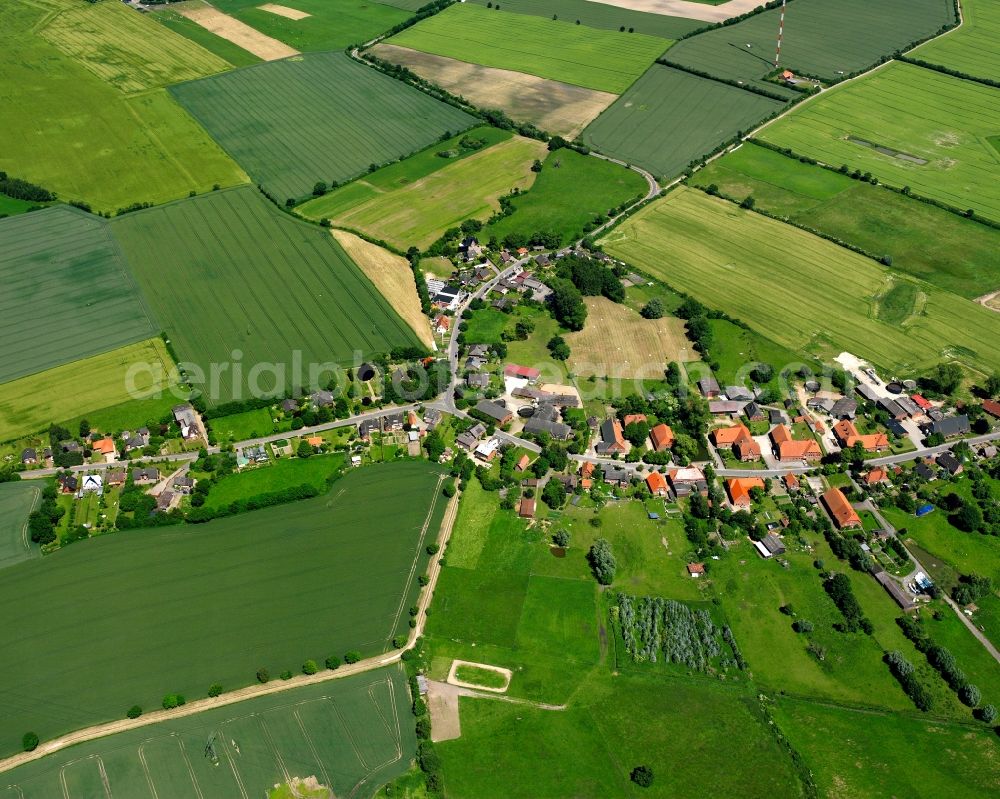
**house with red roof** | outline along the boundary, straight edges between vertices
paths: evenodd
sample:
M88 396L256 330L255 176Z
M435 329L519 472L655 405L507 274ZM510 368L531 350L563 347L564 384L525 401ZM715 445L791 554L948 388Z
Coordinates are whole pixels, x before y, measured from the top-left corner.
M503 374L507 377L521 378L529 380L537 380L540 375L540 370L515 364L506 364Z
M741 510L747 510L752 506L751 491L756 488L763 490L765 487L764 481L758 477L747 477L745 478L729 478L726 482L726 486L731 502L736 509Z
M666 496L669 492L667 481L663 473L656 471L648 473L645 481L651 492L654 496Z
M855 426L850 420L845 419L838 422L833 428L833 433L841 447L850 448L859 443L868 452L879 452L889 448L888 434L882 433L860 435Z
M675 442L675 437L671 429L668 425L660 423L652 428L649 435L654 451L660 452L672 448Z
M838 529L842 529L862 527L862 521L848 499L839 488L831 488L822 495L822 500Z

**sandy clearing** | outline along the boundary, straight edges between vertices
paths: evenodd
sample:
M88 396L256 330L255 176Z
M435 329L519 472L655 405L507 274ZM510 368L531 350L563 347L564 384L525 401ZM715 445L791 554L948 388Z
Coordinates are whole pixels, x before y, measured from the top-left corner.
M258 31L239 20L211 7L178 9L179 13L209 31L231 42L264 60L275 60L299 54L298 51L281 42Z
M976 298L975 301L987 308L996 311L1000 311L1000 291L996 291Z
M569 138L574 137L618 97L614 94L585 88L514 71L482 66L381 42L370 50L376 57L405 67L453 94L460 95L479 107L500 109L517 121L531 122L543 130Z
M683 321L672 317L651 320L645 319L633 309L601 297L586 297L588 315L584 330L564 335L572 351L569 363L572 372L581 376L589 376L625 378L661 378L668 361L697 361L697 354L686 339Z
M448 683L461 687L501 694L506 692L512 678L512 673L511 669L476 662L454 659L451 665L447 678ZM466 682L457 677L457 669L462 666L466 666L485 671L493 672L502 676L506 681L503 687L497 688Z
M681 17L709 22L720 22L748 12L764 4L761 0L735 0L715 6L684 0L590 0L590 1L627 9L663 15Z
M413 330L421 341L429 348L434 349L434 340L428 319L422 312L411 268L407 260L346 231L332 230L334 237L400 316Z
M306 12L276 4L266 3L257 8L292 20L300 20L313 16Z

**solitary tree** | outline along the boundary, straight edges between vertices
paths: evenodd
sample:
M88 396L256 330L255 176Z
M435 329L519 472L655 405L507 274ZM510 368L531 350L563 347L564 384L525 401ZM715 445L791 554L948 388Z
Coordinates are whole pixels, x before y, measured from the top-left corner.
M142 715L142 708L138 705L133 705L127 712L127 718L132 719L136 719Z
M316 662L312 659L308 659L303 663L302 670L303 674L308 675L315 675L318 671L318 666Z
M39 743L39 736L33 732L26 732L22 739L22 744L23 750L27 752L34 751L37 747Z
M223 691L223 687L220 683L215 683L210 686L208 693L208 697L218 697Z
M603 585L609 585L613 582L616 570L616 561L612 552L610 543L605 538L597 538L588 554L588 560L598 582Z
M666 311L662 300L657 297L653 297L641 310L641 314L644 318L651 319L658 319L663 317Z
M630 777L632 781L639 786L646 788L650 787L654 779L654 775L652 769L646 765L639 765L632 770Z

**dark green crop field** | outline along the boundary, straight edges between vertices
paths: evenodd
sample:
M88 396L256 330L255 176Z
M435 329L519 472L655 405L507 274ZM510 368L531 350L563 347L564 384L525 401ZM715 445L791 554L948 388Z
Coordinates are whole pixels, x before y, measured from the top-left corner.
M190 699L204 697L213 682L230 689L250 684L261 666L275 676L286 669L298 673L306 658L318 661L356 649L369 656L386 650L392 637L407 630L407 610L418 592L417 577L426 567L425 543L435 538L445 504L440 492L439 470L425 462L407 461L351 471L321 497L197 525L119 533L78 543L51 556L6 568L0 594L8 607L19 607L5 622L5 647L0 663L0 700L5 708L0 737L0 752L13 753L25 731L34 730L43 740L97 722L123 717L130 706L158 707L164 695L177 692ZM26 596L44 597L44 601L24 602Z
M633 28L634 32L674 40L708 24L700 21L655 13L647 13L589 0L504 0L502 7L504 11L538 16L550 19L555 15L557 19L581 24L593 28L618 31L620 27ZM490 0L468 0L471 4L486 6Z
M584 130L582 137L587 144L603 153L637 164L659 176L674 177L691 162L709 153L740 130L748 130L783 106L780 102L730 86L661 65L654 65L617 100Z
M4 781L11 786L5 796L42 797L96 797L106 795L136 799L199 797L206 799L231 799L242 796L261 797L291 777L312 777L344 798L394 778L408 768L416 746L408 693L402 669L394 665L376 671L294 689L100 739L36 761L4 774Z
M309 382L308 365L335 362L347 365L358 352L363 357L402 346L419 345L418 339L328 232L282 213L250 187L211 194L118 218L110 226L129 260L144 293L168 333L180 358L198 365L207 379L213 363L225 366L218 380L202 383L209 404L289 389L296 351L300 354L304 379ZM254 378L252 369L260 363L264 371ZM242 375L234 374L234 362L242 368Z
M876 3L865 0L794 0L787 5L780 63L781 68L830 80L862 70L888 55L934 33L954 19L953 0L880 0ZM762 79L773 71L781 8L761 13L734 25L722 27L678 42L665 56L667 61L731 80L740 80L763 87L769 91L794 97L795 91Z
M0 383L101 353L151 337L157 333L103 220L66 206L62 206L0 220L0 342Z
M40 501L42 486L40 481L19 481L0 484L0 569L39 556L38 546L31 543L27 533L28 516Z
M302 198L310 194L316 182L344 181L365 172L369 166L400 158L428 146L446 132L454 133L472 126L476 120L464 112L436 100L411 87L351 60L344 53L321 53L276 61L171 87L173 95L248 172L254 180L283 202L287 198Z

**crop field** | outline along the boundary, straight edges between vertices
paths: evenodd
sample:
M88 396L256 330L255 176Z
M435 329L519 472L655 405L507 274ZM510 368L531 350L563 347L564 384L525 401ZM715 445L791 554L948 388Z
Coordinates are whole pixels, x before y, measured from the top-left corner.
M680 362L698 359L698 355L685 337L684 322L676 317L666 317L659 319L645 319L628 306L615 303L603 297L588 297L584 299L589 313L583 330L564 335L572 353L568 365L573 373L582 377L590 376L632 378L638 377L655 378L662 376L667 363L673 361Z
M703 22L678 16L668 16L656 13L649 13L587 0L504 0L503 9L514 13L534 15L551 20L554 14L561 20L572 22L579 20L582 25L592 28L617 31L623 25L627 28L634 28L634 32L669 39L676 39L692 31L704 26ZM468 0L468 2L485 7L490 0Z
M844 165L873 173L881 181L897 187L908 186L917 194L936 199L961 210L972 209L989 218L1000 221L1000 166L996 150L987 139L1000 131L1000 94L993 88L903 63L891 63L870 76L826 93L760 132L762 139L834 166Z
M99 78L126 93L134 93L227 70L230 65L213 53L188 39L159 27L144 15L119 3L79 3L74 0L45 0L50 4L54 3L61 9L42 30L42 36L68 56L79 62Z
M715 184L724 195L741 200L752 194L758 208L838 238L877 255L889 254L893 268L970 299L1000 289L1000 231L885 189L805 163L749 142L694 174L689 182L703 188Z
M5 717L0 736L0 751L13 752L25 730L34 730L43 740L89 724L123 717L129 706L158 707L164 694L179 693L190 699L201 698L216 681L229 690L253 683L255 672L263 666L276 676L286 669L298 674L306 658L319 662L355 649L367 656L386 651L393 636L408 631L406 609L420 590L416 578L426 566L425 544L436 536L446 501L441 497L439 471L425 462L408 461L355 470L345 476L324 496L191 526L116 533L75 544L51 556L6 568L0 592L9 603L31 591L47 597L45 602L26 606L5 626L10 640L18 641L1 663Z
M608 251L707 304L743 321L791 350L828 358L846 349L892 372L917 370L950 355L988 372L1000 367L1000 351L983 343L1000 336L1000 317L976 304L922 282L918 284L920 300L905 324L891 325L874 319L874 305L898 278L866 258L793 227L744 210L691 189L681 188L637 213L603 240Z
M499 207L498 198L517 188L528 188L536 176L530 169L534 161L543 158L547 150L543 142L518 136L489 147L399 189L377 195L373 198L333 217L333 224L351 229L357 229L404 250L411 246L425 249L447 230L470 218L486 221Z
M914 58L940 65L978 77L1000 81L1000 56L996 44L1000 37L1000 6L989 0L963 0L961 5L964 22L962 27L938 39L928 42L909 54Z
M0 356L0 383L146 339L157 332L121 256L109 236L105 221L65 205L0 221L0 280L4 287L0 300L0 339L5 343Z
M282 490L308 484L322 491L326 486L326 480L343 466L344 457L341 453L318 455L308 458L285 458L274 461L269 465L249 469L219 478L206 498L205 506L211 508L224 507L239 499Z
M960 783L962 796L986 798L995 795L997 783L995 734L987 727L961 725L891 714L858 711L783 698L773 706L776 720L794 748L805 758L814 774L820 794L855 799L874 796L924 796L951 790Z
M379 670L260 697L103 738L46 757L4 774L11 796L86 799L108 795L130 799L177 797L226 799L267 796L276 784L314 776L319 784L331 788L336 796L366 795L378 785L406 771L417 747L404 674L397 665Z
M515 121L532 123L542 130L571 139L577 136L587 124L616 99L616 95L510 70L483 66L386 43L379 43L369 51L380 59L403 66L456 96L461 96L478 107L502 110Z
M797 0L787 8L781 52L781 68L828 80L863 70L893 52L934 33L954 19L953 0L883 0L873 3L863 0ZM754 16L735 25L722 27L681 41L665 56L669 62L731 80L741 80L780 95L795 97L795 91L763 79L774 71L773 59L781 9L777 8Z
M276 4L309 15L299 19L292 19L264 9L262 0L215 0L213 5L254 28L303 52L342 50L352 44L359 44L374 38L413 15L387 4L365 0L283 0Z
M237 44L210 31L190 18L167 6L156 7L150 16L154 21L187 38L236 67L248 66L259 63L262 59ZM198 4L188 1L188 6L193 8Z
M473 117L372 69L356 63L343 53L325 53L272 62L170 88L172 93L215 138L264 188L281 200L309 195L316 182L346 181L375 165L411 154L435 142L444 132L457 132L473 125Z
M112 230L128 258L142 290L181 357L201 369L208 404L292 389L293 380L324 382L327 378L310 378L309 367L336 362L342 365L400 346L418 345L418 339L328 232L283 214L251 187L212 194L119 218L112 223ZM215 364L221 368L217 381L210 379ZM294 375L296 359L301 358L302 374ZM190 235L180 239L178 231L190 231Z
M52 422L61 422L81 415L90 420L94 429L126 429L124 424L99 427L93 413L125 403L136 404L128 409L136 414L125 417L144 423L151 418L158 420L179 400L170 390L176 383L176 371L161 338L154 338L51 368L0 385L0 442L46 429Z
M392 44L486 66L523 72L592 89L614 93L624 92L671 43L658 37L589 28L562 21L521 14L514 14L469 4L456 4L389 39Z
M595 218L622 204L640 199L648 187L642 176L617 164L563 148L547 154L541 171L527 193L511 200L515 211L509 216L487 226L483 233L484 238L497 237L501 242L508 233L516 232L530 236L538 232L557 233L564 245L582 236L584 226Z
M135 202L162 202L211 189L214 184L229 186L246 182L246 175L162 89L129 98L34 32L46 16L45 8L19 0L0 3L0 43L6 56L0 64L0 104L7 110L0 131L0 169L55 191L65 200L85 200L101 211L112 211Z
M780 102L740 89L660 65L654 65L624 94L583 131L584 142L602 152L641 166L658 176L673 177L682 171L690 162L708 154L739 131L749 130L782 107Z
M428 318L423 313L411 266L406 259L346 231L333 231L334 237L347 254L371 281L396 312L410 327L418 339L429 349L433 348L434 341Z
M28 515L40 503L42 487L41 481L18 481L14 482L0 483L0 569L40 556L38 546L31 543L27 529Z

